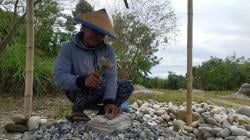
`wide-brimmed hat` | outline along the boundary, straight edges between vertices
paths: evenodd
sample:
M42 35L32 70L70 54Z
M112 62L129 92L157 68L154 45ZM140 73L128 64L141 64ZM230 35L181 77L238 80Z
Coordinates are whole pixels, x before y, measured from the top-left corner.
M77 17L74 18L74 23L77 24L79 23L83 25L82 26L89 28L90 28L96 31L104 34L109 36L110 37L115 39L116 38L114 34L114 30L110 19L105 9L101 9L101 10L96 11L82 14Z

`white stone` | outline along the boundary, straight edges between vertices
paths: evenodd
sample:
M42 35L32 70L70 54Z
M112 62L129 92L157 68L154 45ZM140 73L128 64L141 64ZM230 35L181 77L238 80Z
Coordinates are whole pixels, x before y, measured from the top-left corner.
M227 114L214 114L213 118L218 122L220 123L228 119L228 118Z
M235 140L247 140L248 139L247 136L237 136Z
M151 107L155 110L158 111L160 109L160 105L156 104L155 104Z
M250 139L250 132L248 132L247 135Z
M229 136L231 132L229 129L230 128L225 128L223 129L219 132L221 137L225 137L224 138Z
M176 118L174 114L173 113L169 113L169 116L172 117L170 118L174 120Z
M191 133L192 131L193 133L193 128L189 126L184 126L184 130Z
M210 113L213 117L214 114L219 114L223 112L224 112L222 108L220 107L217 107L213 108L210 112Z
M210 124L217 125L217 123L215 119L211 118L207 118L206 122Z
M150 119L152 117L148 114L144 114L146 115L142 116L148 119Z
M132 109L137 110L139 109L139 107L137 103L138 102L134 102L132 105Z
M163 115L165 112L166 111L159 109L161 110L156 111L156 114L159 116Z
M169 120L170 122L171 117L169 115L165 114L164 113L163 118L164 120L168 122Z
M40 119L40 124L43 125L44 125L48 122L47 119Z
M221 131L223 129L219 127L216 127L212 129L211 132L214 136L215 135Z
M32 130L38 128L41 122L41 118L38 116L31 116L28 121L28 130Z
M172 108L173 106L172 102L169 102L168 105L169 108Z
M237 126L233 126L231 127L230 128L230 129L232 133L232 135L237 136L246 136L248 132L247 131L247 130L240 128L235 127Z
M140 106L139 110L143 112L144 111L148 108L149 104L148 103L144 103Z
M213 129L211 127L207 127L203 126L205 127L198 127L198 130L202 132L204 132L211 133L209 132Z
M144 103L140 100L135 101L137 102L138 106L140 106Z
M157 120L159 120L159 122L163 122L165 120L161 117L157 117Z
M178 120L174 121L174 125L173 123L174 127L173 130L176 131L178 131L183 128L186 124L184 121L180 120Z
M153 117L155 115L153 111L149 111L149 114Z
M222 127L225 128L230 128L232 126L229 122L228 120L224 120L222 123Z
M157 123L153 121L151 122L146 122L150 125L155 126L157 125Z

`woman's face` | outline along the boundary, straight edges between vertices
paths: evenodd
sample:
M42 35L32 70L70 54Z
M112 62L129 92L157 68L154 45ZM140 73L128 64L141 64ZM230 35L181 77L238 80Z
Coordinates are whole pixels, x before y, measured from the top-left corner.
M105 36L104 34L100 33L88 28L85 28L84 31L84 36L83 40L85 45L90 48L92 48L96 47L101 44L103 43Z

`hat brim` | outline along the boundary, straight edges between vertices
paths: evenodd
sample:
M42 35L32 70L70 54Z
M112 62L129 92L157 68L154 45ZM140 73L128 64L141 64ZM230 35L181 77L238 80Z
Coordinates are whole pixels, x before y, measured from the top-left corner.
M80 24L84 25L84 26L92 29L96 31L104 34L109 36L110 37L114 39L116 39L116 37L111 33L93 24L82 19L78 17L74 18L74 24Z

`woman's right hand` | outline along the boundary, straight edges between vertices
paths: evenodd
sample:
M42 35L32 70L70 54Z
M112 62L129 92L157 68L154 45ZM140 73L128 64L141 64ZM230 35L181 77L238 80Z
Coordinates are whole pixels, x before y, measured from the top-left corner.
M85 80L85 87L90 88L95 88L99 85L97 84L100 84L102 80L102 76L97 72L93 73L87 76L87 78Z

